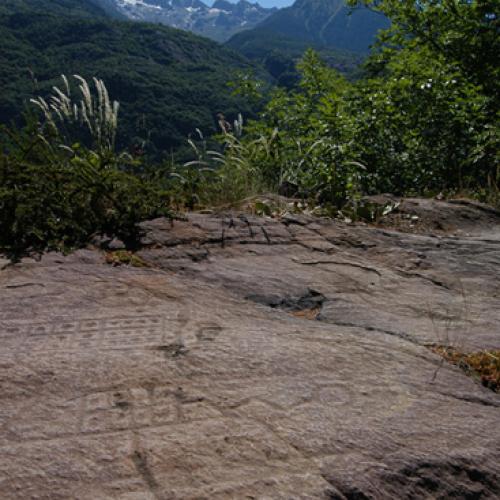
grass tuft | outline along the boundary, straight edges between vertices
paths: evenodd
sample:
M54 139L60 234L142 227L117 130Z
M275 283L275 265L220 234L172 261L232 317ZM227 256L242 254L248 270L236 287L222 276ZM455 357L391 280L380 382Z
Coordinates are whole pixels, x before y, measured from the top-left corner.
M500 392L500 350L487 350L471 353L465 353L455 348L437 345L431 347L431 350L441 356L447 361L459 367L468 375L479 380L482 385L496 392Z

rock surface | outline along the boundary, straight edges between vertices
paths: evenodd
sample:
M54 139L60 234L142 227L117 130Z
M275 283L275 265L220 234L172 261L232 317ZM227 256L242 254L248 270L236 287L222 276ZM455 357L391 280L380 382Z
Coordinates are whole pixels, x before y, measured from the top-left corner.
M1 499L141 499L286 498L497 498L500 494L500 398L424 347L430 343L450 343L468 351L500 347L500 216L479 205L407 199L400 207L397 216L415 223L395 229L343 223L300 215L289 215L277 220L241 214L190 214L185 221L154 220L144 224L143 248L137 255L151 267L108 266L102 251L88 249L66 256L47 254L39 261L27 259L13 266L0 261L0 486ZM446 222L430 234L426 233L439 218Z

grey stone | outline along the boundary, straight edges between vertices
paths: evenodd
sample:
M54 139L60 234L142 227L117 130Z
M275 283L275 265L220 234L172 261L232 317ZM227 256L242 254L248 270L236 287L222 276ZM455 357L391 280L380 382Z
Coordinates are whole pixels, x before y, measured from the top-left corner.
M299 499L328 498L497 498L500 494L500 398L425 348L427 343L451 342L465 350L500 347L500 218L480 208L431 200L412 200L411 211L420 217L416 228L356 225L298 215L283 221L237 214L193 214L173 225L161 219L145 223L144 247L138 254L152 267L108 266L98 250L85 250L66 256L51 254L0 270L0 498L156 499L245 498ZM431 229L444 209L456 214L447 219L453 227L448 231ZM306 308L321 308L316 322L295 314ZM473 210L473 225L461 212Z
M124 243L124 242L117 238L113 238L112 241L107 244L107 248L110 250L121 250L126 248L126 246Z

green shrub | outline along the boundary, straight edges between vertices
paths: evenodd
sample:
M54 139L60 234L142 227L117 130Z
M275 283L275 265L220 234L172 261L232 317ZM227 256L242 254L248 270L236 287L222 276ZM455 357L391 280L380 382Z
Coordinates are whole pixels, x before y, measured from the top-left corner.
M223 138L223 153L213 157L219 163L217 187L222 197L240 199L267 190L276 191L285 182L295 185L299 194L304 197L316 197L319 201L339 207L358 198L360 173L365 168L357 159L352 146L353 134L350 117L344 110L345 105L344 96L350 86L345 79L322 63L314 51L309 50L299 65L302 78L298 89L288 91L280 89L274 91L259 119L248 124L244 134L224 133Z
M23 130L1 129L0 136L0 248L14 255L20 255L28 251L43 251L47 249L67 250L86 244L93 235L101 233L120 238L129 246L136 244L139 238L138 221L169 213L164 194L159 188L144 178L131 173L137 165L126 155L114 153L112 142L113 132L101 119L98 129L89 125L94 150L76 143L71 145L67 124L75 125L75 116L65 117L56 106L48 104L44 112L44 122L40 125L32 115ZM116 126L116 115L109 114L109 100L104 99L98 100L93 112L98 116L107 116ZM56 92L62 103L64 98ZM86 121L84 113L81 118Z
M324 64L313 51L307 51L298 67L301 80L297 89L273 91L258 119L248 124L237 148L226 148L225 163L251 164L254 177L264 180L264 185L277 187L284 181L296 186L297 193L340 208L348 204L356 206L360 194L383 192L405 195L469 192L485 200L497 200L500 184L500 136L498 104L500 74L498 64L499 42L494 2L426 1L419 2L363 1L381 10L393 21L392 28L381 34L380 45L372 54L365 69L364 77L352 84ZM268 148L264 156L256 154L256 144L267 140Z

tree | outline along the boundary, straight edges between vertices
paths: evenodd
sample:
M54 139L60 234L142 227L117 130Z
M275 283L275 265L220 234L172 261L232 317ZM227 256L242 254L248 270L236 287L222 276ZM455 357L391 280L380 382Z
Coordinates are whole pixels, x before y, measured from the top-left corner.
M462 73L473 83L482 87L485 94L492 98L491 109L498 109L500 73L500 64L499 7L498 0L348 0L351 5L362 4L382 12L391 20L392 26L380 38L379 46L393 49L425 47L451 65L457 65Z
M397 104L392 100L392 106L396 106L393 123L405 118L393 137L401 140L399 147L403 159L419 150L418 157L412 159L414 171L420 166L427 171L433 170L434 181L441 178L446 186L466 187L475 184L493 184L496 188L500 181L499 152L500 148L499 119L500 91L500 48L498 0L348 0L352 6L360 3L384 13L391 21L391 27L380 35L377 46L368 63L369 75L380 78L377 82L389 102L393 93L398 95ZM401 139L410 130L416 137L411 141ZM433 167L422 165L431 161L435 162Z

